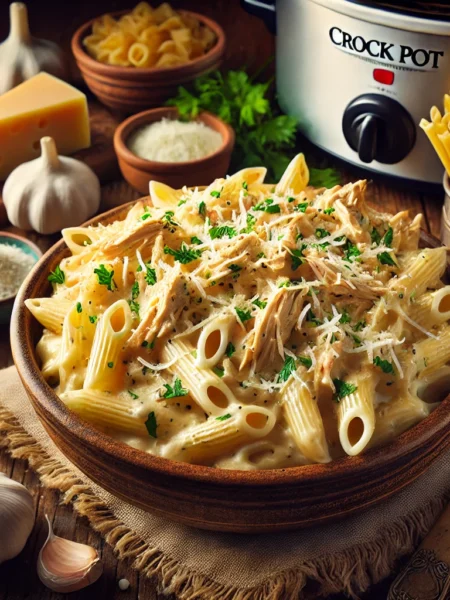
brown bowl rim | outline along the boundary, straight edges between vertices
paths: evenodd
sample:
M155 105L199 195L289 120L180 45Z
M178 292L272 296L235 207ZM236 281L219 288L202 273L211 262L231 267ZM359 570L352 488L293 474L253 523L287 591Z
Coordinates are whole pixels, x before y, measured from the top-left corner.
M223 54L225 50L226 40L226 36L222 27L214 20L209 17L193 11L179 9L179 13L191 15L196 18L203 24L210 28L215 34L217 38L216 42L207 53L192 60L182 65L161 68L151 67L145 68L127 67L105 64L91 57L85 50L82 44L82 40L88 35L88 29L92 27L93 23L103 15L108 14L113 17L117 17L131 12L130 10L116 11L109 13L104 13L82 24L74 33L71 40L71 46L72 52L77 62L81 63L84 67L90 69L98 74L118 78L123 77L130 80L129 74L137 74L137 79L146 79L151 73L165 74L169 74L173 77L184 74L187 67L207 65L214 58Z
M154 472L193 482L205 482L220 486L237 485L247 487L275 487L300 481L304 484L332 481L349 473L353 476L369 476L372 469L397 462L416 448L435 438L445 422L444 416L450 412L450 393L430 415L413 427L382 446L371 449L362 455L342 457L326 464L315 464L268 470L229 470L175 461L138 450L103 433L68 409L44 379L37 364L34 347L28 342L24 320L33 318L24 305L25 300L33 297L30 292L36 283L69 252L62 238L43 255L24 281L16 297L11 320L11 346L14 361L22 381L46 411L50 411L62 430L70 425L71 434L88 442L113 461L121 461L143 469L149 473ZM112 222L112 218L121 219L138 200L148 201L150 197L144 197L112 209L87 221L83 226L94 225L102 221ZM433 241L434 245L441 246L440 241L423 231L425 242Z
M38 258L32 268L39 262L43 255L43 253L39 247L30 240L29 240L23 236L6 231L0 230L0 237L4 237L9 238L14 240L18 240L27 245L35 252ZM18 291L16 293L0 300L0 308L4 307L16 298Z
M202 111L194 120L201 121L222 135L222 143L216 151L202 158L179 162L164 162L145 159L136 155L128 148L126 141L139 126L156 122L166 116L179 116L178 108L174 107L158 107L138 113L129 117L118 126L114 134L114 148L118 157L128 164L141 171L165 173L198 167L207 167L216 160L218 156L232 152L235 140L235 133L233 128L213 113ZM207 117L205 121L202 117ZM151 117L160 117L154 119Z

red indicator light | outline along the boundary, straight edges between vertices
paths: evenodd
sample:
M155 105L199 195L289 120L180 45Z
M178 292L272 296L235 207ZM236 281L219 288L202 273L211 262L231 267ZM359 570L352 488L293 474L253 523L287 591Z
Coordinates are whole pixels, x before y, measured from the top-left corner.
M394 72L388 70L377 68L373 70L373 79L379 83L387 85L392 85L394 81L394 76L395 76Z

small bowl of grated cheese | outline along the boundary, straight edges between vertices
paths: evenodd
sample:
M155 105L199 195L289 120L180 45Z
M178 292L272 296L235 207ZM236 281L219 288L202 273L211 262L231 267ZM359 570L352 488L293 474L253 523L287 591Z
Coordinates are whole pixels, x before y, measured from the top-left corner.
M147 195L149 191L149 181L156 180L176 188L207 185L215 179L224 177L227 173L234 144L234 132L232 128L216 116L206 112L200 113L195 121L180 121L177 109L168 107L149 110L135 115L127 119L117 128L114 138L114 145L121 171L128 183L140 192Z
M7 232L0 232L0 324L7 323L10 317L15 297L22 283L32 268L42 255L42 253L38 247L28 240L20 236Z

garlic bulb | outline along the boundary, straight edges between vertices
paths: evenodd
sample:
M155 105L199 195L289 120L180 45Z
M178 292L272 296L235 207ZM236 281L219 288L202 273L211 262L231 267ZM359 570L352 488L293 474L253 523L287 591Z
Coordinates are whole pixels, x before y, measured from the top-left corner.
M45 40L34 38L30 35L26 5L20 2L15 2L10 5L10 32L8 37L0 46L0 94L3 94L41 71L45 71L62 79L67 79L67 69L63 54L59 47L55 43Z
M90 546L71 541L57 536L53 533L51 524L46 514L49 530L48 537L41 550L38 557L37 569L38 575L42 583L53 591L67 593L81 589L95 582L102 574L103 566L96 550Z
M33 528L35 517L34 503L31 495L23 485L7 477L4 473L0 473L0 564L5 561L15 557L21 552Z
M3 188L3 199L9 220L13 225L26 230L33 229L42 234L48 234L58 232L65 228L80 225L98 210L100 202L100 183L93 171L84 163L73 158L58 155L54 140L50 137L44 137L40 139L42 156L18 166L8 177Z

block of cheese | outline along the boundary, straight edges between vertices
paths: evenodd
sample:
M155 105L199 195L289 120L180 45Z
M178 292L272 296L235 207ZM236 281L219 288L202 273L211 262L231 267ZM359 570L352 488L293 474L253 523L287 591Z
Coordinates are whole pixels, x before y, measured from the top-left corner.
M59 154L66 155L90 146L90 133L87 100L85 95L70 85L47 73L41 72L0 96L0 181L4 180L15 167L24 162L37 158L40 154L40 137L49 136L55 140Z

